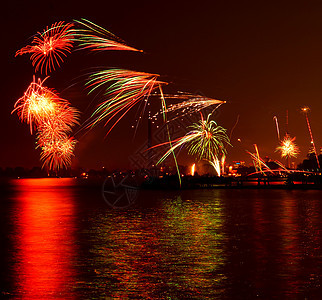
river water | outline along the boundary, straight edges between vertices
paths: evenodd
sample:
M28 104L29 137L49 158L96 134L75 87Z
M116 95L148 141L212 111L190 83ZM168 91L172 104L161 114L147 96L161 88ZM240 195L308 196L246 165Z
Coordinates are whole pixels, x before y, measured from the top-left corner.
M139 191L135 204L125 209L113 209L106 204L99 188L84 188L74 179L22 179L11 181L3 193L0 206L1 242L1 297L23 299L125 299L296 299L321 299L322 261L321 236L322 224L322 190L296 190L216 189L173 191Z

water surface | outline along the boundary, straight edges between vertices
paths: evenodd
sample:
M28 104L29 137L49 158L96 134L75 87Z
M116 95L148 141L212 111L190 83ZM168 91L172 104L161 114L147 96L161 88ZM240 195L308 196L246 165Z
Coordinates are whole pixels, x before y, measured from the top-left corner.
M4 297L23 299L102 299L107 298L178 299L270 299L301 298L318 299L322 293L321 282L322 253L321 248L322 212L321 208L322 190L284 190L226 189L171 191L140 191L135 205L123 210L113 210L104 201L99 188L84 188L74 179L24 179L11 181L9 190L3 196L1 202L1 241L3 245L1 259L1 292Z

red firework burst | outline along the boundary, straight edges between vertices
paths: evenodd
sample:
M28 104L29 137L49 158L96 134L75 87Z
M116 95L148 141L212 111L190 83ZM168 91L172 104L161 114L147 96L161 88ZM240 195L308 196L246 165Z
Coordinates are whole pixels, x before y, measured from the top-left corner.
M60 67L60 63L63 62L63 57L68 55L65 53L70 53L73 45L72 37L73 38L71 27L74 25L71 23L66 24L65 25L63 21L54 23L51 27L47 27L42 33L38 32L36 36L32 39L31 45L28 45L17 51L15 56L22 55L28 53L32 53L30 58L34 67L36 72L39 71L42 73L48 74L55 69L56 66Z

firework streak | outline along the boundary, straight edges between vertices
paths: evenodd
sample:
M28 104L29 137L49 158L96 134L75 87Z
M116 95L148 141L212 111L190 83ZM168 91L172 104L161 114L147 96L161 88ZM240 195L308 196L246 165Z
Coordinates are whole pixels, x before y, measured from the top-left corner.
M246 152L250 155L253 160L254 166L255 166L255 170L259 173L265 174L265 172L269 172L273 173L273 172L267 165L259 155L258 149L256 144L255 146L255 149L256 153L252 153L246 150Z
M108 69L90 75L88 82L86 84L90 94L97 90L101 89L102 97L107 100L102 102L94 112L88 122L90 127L94 126L100 122L106 120L105 125L115 120L111 127L107 133L107 135L129 110L139 103L143 104L142 115L143 113L149 97L154 90L164 83L157 80L159 75L120 69Z
M318 167L319 167L319 169L321 168L320 165L316 149L315 144L313 137L313 135L310 124L308 116L308 113L310 109L309 107L304 107L300 110L305 113L306 120L310 136L314 151Z
M278 122L277 116L274 116L273 119L275 122L277 134L278 140L280 140L280 132Z
M209 162L213 168L214 168L217 173L218 176L221 176L221 168L219 159L216 156L213 161L209 161Z
M159 84L159 89L161 97L162 111L164 112L163 115L163 120L166 124L167 133L169 142L170 148L172 148L172 142L170 134L170 132L167 120L167 115L165 112L167 109L166 103L162 89L161 84ZM182 179L181 181L181 176L176 156L174 151L171 151L173 155L174 160L177 171L179 182L179 183L181 187Z
M85 28L78 28L74 29L73 33L74 39L78 44L77 50L81 50L101 51L110 50L119 50L138 51L142 52L142 51L126 45L125 42L110 32L86 19L79 20L75 20L75 23Z
M191 114L212 106L216 106L216 110L221 104L226 103L226 101L218 100L207 97L202 96L193 94L180 92L180 93L172 95L167 94L162 96L167 100L181 100L182 102L175 104L169 105L165 111L161 111L153 116L155 118L161 113L168 113L170 121L179 117L182 117L188 114ZM170 116L174 114L176 116Z
M56 66L60 67L60 65L63 61L63 57L67 56L67 53L70 53L73 46L72 23L56 22L50 27L47 26L45 30L42 33L38 32L31 42L31 45L28 45L17 51L15 56L22 55L27 53L31 53L30 58L34 67L36 72L39 71L42 73L48 74L55 69Z

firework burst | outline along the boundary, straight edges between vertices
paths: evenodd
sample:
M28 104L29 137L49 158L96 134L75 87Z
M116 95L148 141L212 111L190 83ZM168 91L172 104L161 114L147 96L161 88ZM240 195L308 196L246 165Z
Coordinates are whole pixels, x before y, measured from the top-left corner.
M229 138L226 133L226 129L220 126L214 121L210 120L211 114L209 114L206 120L201 117L201 120L189 127L193 129L184 136L173 141L172 147L162 156L158 163L160 163L166 159L173 151L184 146L186 146L190 155L194 155L199 160L204 159L212 162L221 155L226 153L225 144L231 145L230 144ZM155 146L155 147L167 144L169 143L165 143Z
M31 45L28 45L17 51L15 56L31 53L30 58L34 67L36 72L39 71L42 73L48 74L52 71L63 62L63 58L67 56L67 53L70 53L73 46L72 23L56 22L50 27L47 26L45 30L42 33L38 32L36 36L32 39Z
M65 105L69 102L60 98L55 92L55 91L44 86L43 84L46 79L42 81L40 79L36 82L34 77L33 82L29 86L23 96L15 103L13 112L17 112L19 119L23 122L25 122L30 125L30 130L32 134L33 127L36 127L45 121L52 117L56 115L60 107Z
M73 107L66 106L59 109L59 111L51 118L39 125L37 135L37 147L41 147L41 161L43 162L43 166L51 170L57 171L62 168L66 168L71 165L71 160L75 146L77 142L74 137L69 137L68 134L72 132L72 127L78 123L79 112Z
M41 147L41 161L43 162L43 166L51 170L56 171L62 168L66 168L71 165L71 160L75 146L77 142L75 138L67 136L72 132L72 127L77 124L79 124L78 120L79 118L79 112L75 108L65 105L57 109L56 113L38 126L37 139L37 147Z
M192 125L192 133L198 134L194 139L189 142L188 146L188 150L189 154L194 155L199 159L213 160L214 158L220 154L226 154L225 144L231 145L225 129L217 124L214 120L210 120L211 115L210 113L205 121L201 114L201 121Z
M68 168L71 164L71 160L73 156L74 149L77 141L72 137L67 137L65 138L54 139L50 139L47 141L42 141L41 150L42 150L41 155L41 161L43 162L43 166L51 170L56 171L62 168Z
M56 140L65 139L72 131L72 127L79 124L78 119L79 121L79 112L74 108L66 105L59 108L52 117L47 119L43 122L37 127L37 135L38 145L42 146L48 142L48 140Z
M286 134L283 139L283 140L280 141L280 145L276 148L276 151L278 151L281 153L281 157L286 158L288 159L293 157L296 158L300 152L298 147L294 142L296 138L295 137L291 138L290 135Z
M79 20L75 20L75 23L85 28L74 29L74 39L78 44L78 49L81 50L102 51L109 50L114 50L141 51L127 45L123 40L116 36L114 34L86 19Z
M71 159L76 142L75 138L67 136L72 132L72 127L78 124L79 116L79 112L75 108L71 107L69 102L63 99L54 91L44 86L40 78L36 83L35 78L29 86L23 97L16 102L13 112L16 111L21 121L29 124L31 133L34 127L37 131L37 148L41 148L41 159L44 167L56 171L64 167L68 167L71 163Z

